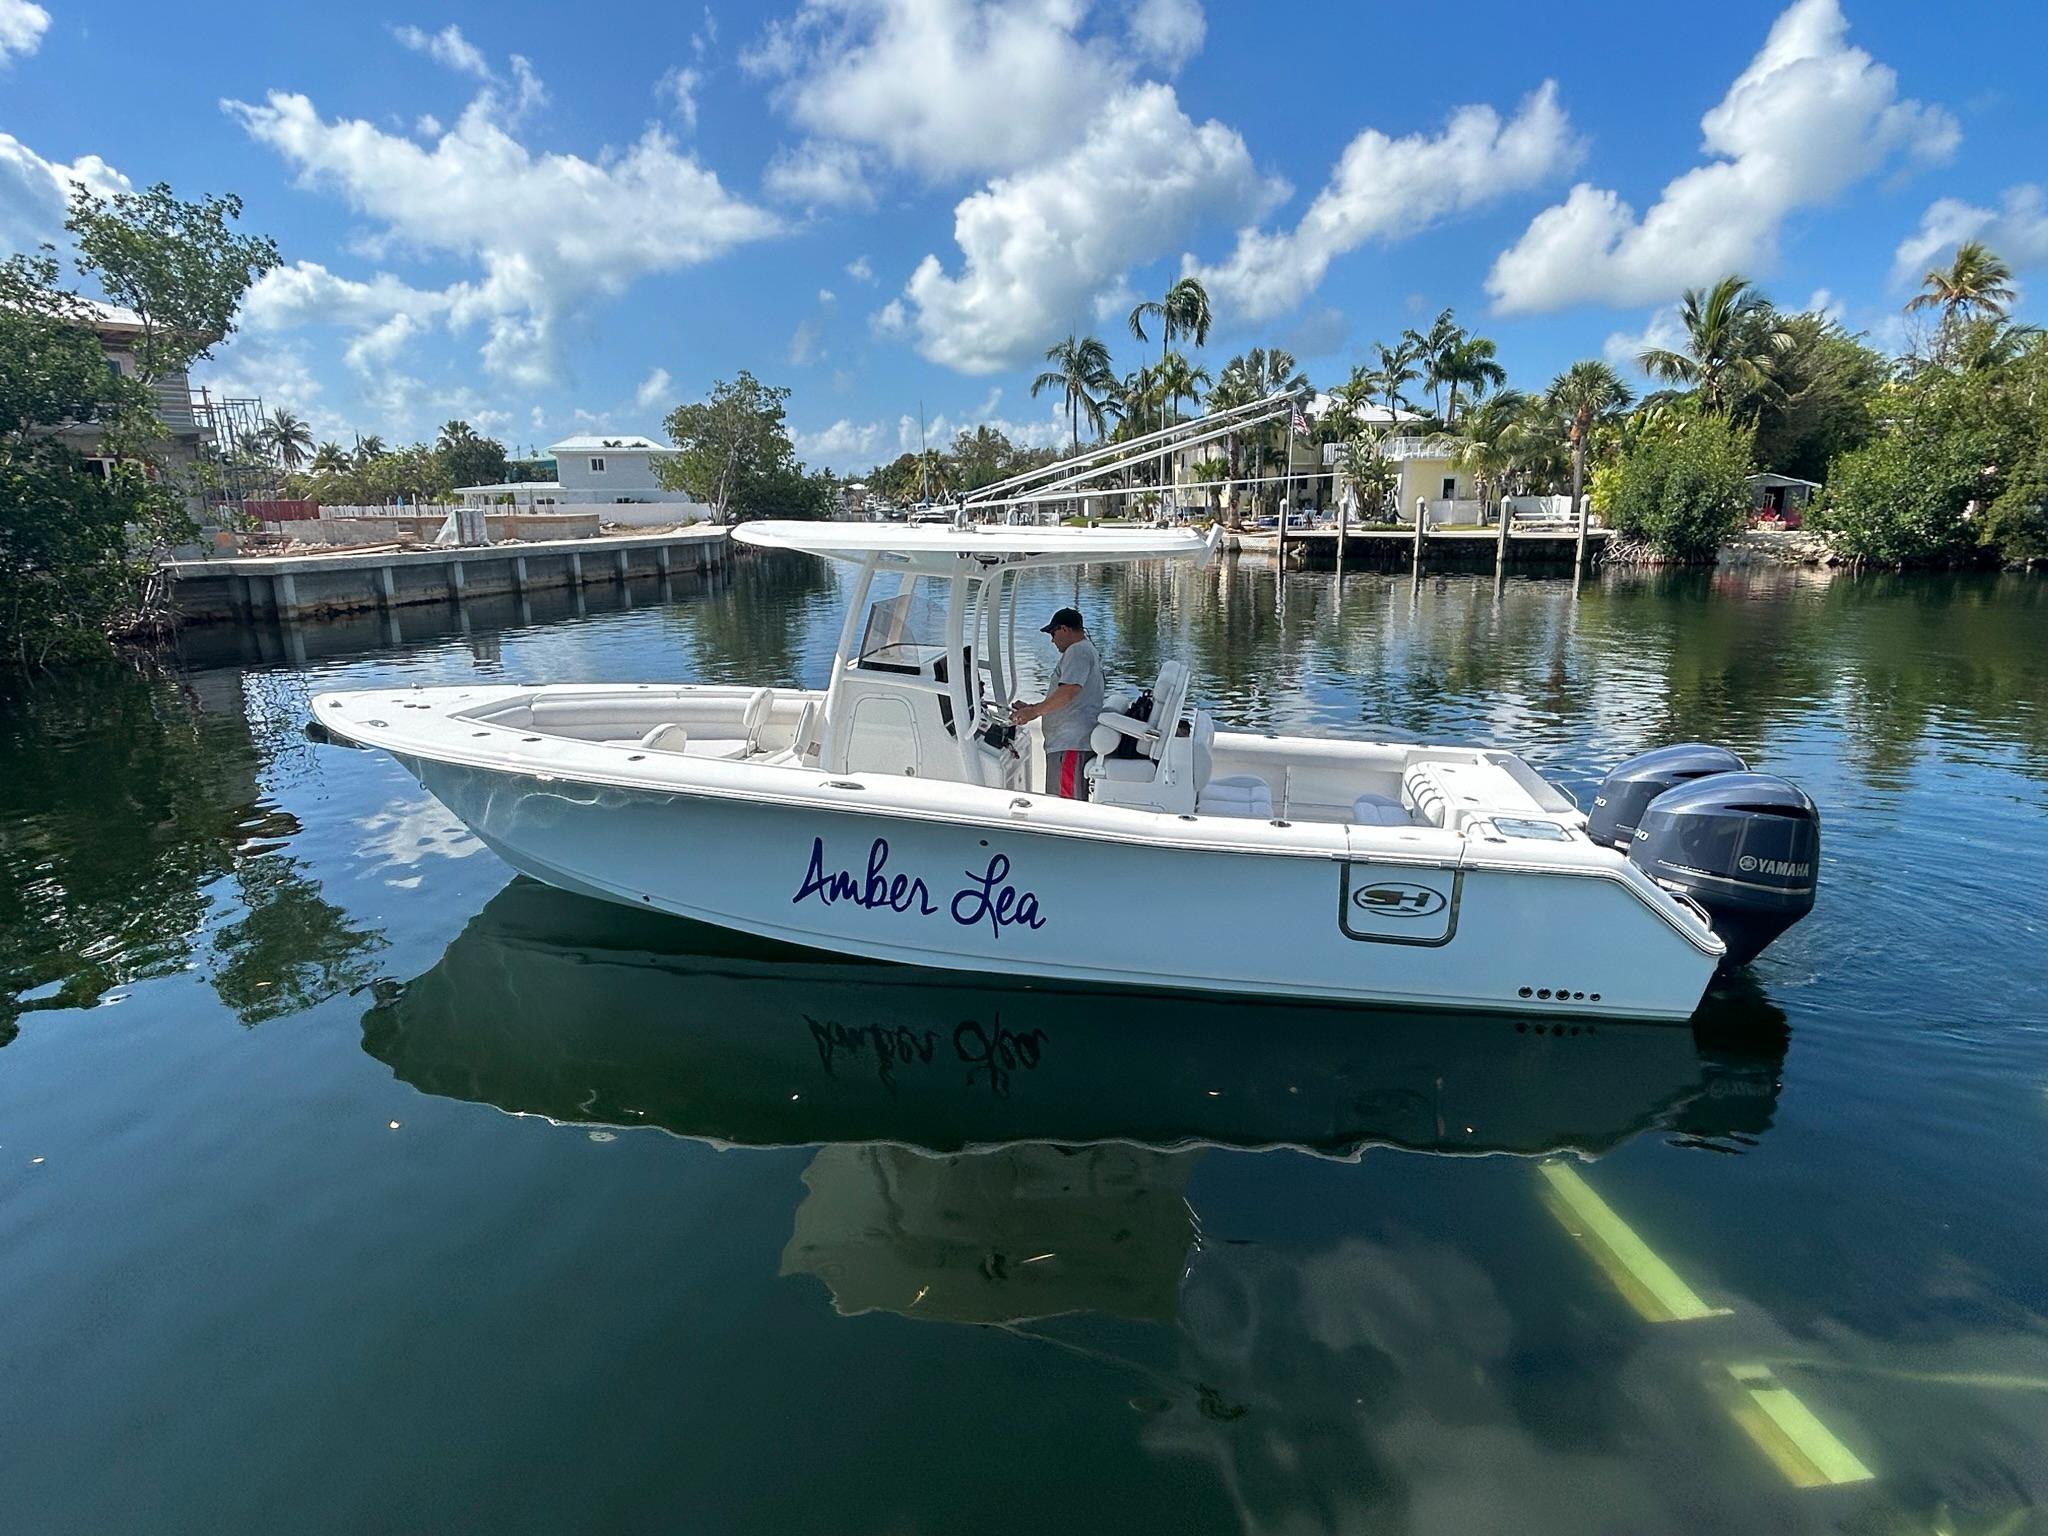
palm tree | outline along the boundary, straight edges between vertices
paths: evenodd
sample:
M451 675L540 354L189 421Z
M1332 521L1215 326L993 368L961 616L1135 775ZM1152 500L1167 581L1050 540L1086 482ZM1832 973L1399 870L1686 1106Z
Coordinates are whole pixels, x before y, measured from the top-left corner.
M1203 485L1212 517L1220 516L1221 503L1230 475L1230 463L1226 458L1210 457L1194 462L1190 467L1190 473L1197 484ZM1213 482L1227 482L1222 487Z
M1687 337L1684 352L1652 347L1640 352L1638 362L1651 376L1696 388L1704 408L1725 414L1753 396L1768 394L1773 386L1776 360L1792 342L1770 301L1745 278L1732 273L1708 289L1686 289L1679 309Z
M1422 359L1414 332L1409 332L1392 348L1375 341L1376 366L1370 374L1390 412L1408 408L1409 402L1401 392L1404 385L1417 381L1422 376L1415 365Z
M1584 467L1587 443L1595 425L1610 420L1628 405L1632 394L1610 366L1598 360L1583 360L1573 364L1553 381L1547 396L1549 404L1565 419L1572 456L1571 501L1578 518L1577 557L1583 563L1587 539L1588 517L1583 498Z
M1456 464L1471 473L1478 491L1483 522L1488 490L1503 491L1508 477L1517 467L1528 399L1520 391L1503 389L1469 411L1464 422Z
M287 473L296 472L313 451L313 436L306 421L283 407L278 407L264 423L262 429L262 444Z
M1445 419L1447 427L1456 421L1459 386L1465 387L1475 402L1490 389L1502 388L1506 380L1505 370L1496 359L1496 344L1487 337L1464 336L1451 346L1439 365L1440 376L1449 386L1448 411Z
M359 438L354 453L354 465L360 469L383 457L386 451L384 440L379 435L372 435Z
M1199 403L1202 391L1213 382L1206 368L1191 365L1186 357L1179 353L1170 353L1163 359L1156 373L1156 383L1163 396L1173 402L1175 419L1177 419L1179 402L1184 398Z
M1172 284L1161 301L1142 302L1133 308L1128 317L1129 328L1138 341L1148 341L1144 323L1147 319L1159 320L1161 333L1161 364L1164 369L1169 346L1175 338L1190 338L1197 347L1206 345L1212 322L1211 305L1205 289L1197 279L1185 277Z
M1426 334L1409 329L1403 333L1403 344L1413 350L1414 360L1423 364L1422 378L1432 397L1432 414L1441 418L1441 386L1449 380L1443 368L1466 337L1466 332L1455 323L1453 310L1447 306L1437 316Z
M445 453L465 447L478 441L477 435L472 427L465 421L457 419L442 424L436 446L436 451Z
M314 453L308 467L314 474L338 474L346 472L351 466L348 452L337 443L330 440L320 443Z
M1266 399L1280 393L1301 394L1308 389L1308 380L1291 354L1281 349L1252 348L1226 366L1226 376L1236 370L1247 392L1246 400ZM1260 483L1256 495L1264 496L1264 458L1271 426L1262 426L1253 430L1257 461L1254 477Z
M1384 454L1382 437L1376 432L1360 431L1345 441L1342 452L1345 474L1356 494L1361 512L1370 513L1370 521L1383 521L1387 499L1398 483L1399 470Z
M1908 313L1937 308L1942 312L1944 326L1974 315L2001 317L2016 296L2010 267L1978 240L1960 243L1948 268L1931 268L1923 278L1923 290L1905 305Z
M1071 334L1063 341L1047 349L1044 358L1055 366L1036 377L1029 392L1035 397L1046 389L1062 390L1070 419L1072 451L1078 453L1079 424L1084 416L1099 439L1105 429L1102 397L1116 385L1107 348L1101 340L1093 336L1078 338Z

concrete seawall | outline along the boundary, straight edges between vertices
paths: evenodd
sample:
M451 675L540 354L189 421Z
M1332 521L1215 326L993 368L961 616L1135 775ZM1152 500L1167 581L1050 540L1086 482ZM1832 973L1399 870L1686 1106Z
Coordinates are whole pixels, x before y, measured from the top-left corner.
M169 562L164 568L173 611L183 623L199 624L273 618L299 618L448 601L452 599L621 582L631 577L707 570L730 557L725 528L692 528L670 532L461 548L247 557Z

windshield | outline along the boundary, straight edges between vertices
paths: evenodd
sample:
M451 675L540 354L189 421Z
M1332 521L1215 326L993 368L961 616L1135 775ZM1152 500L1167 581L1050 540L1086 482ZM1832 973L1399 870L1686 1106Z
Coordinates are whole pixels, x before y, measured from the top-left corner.
M877 601L870 608L857 659L865 665L920 665L941 643L945 622L945 604L937 599L943 588L937 583L912 578L896 596Z

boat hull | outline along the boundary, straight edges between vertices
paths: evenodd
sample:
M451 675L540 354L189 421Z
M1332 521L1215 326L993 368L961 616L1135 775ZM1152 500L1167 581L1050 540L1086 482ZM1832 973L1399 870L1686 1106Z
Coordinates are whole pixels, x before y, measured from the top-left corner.
M1157 845L1025 826L571 780L400 755L424 785L512 867L562 889L828 952L950 970L1209 993L1534 1014L1680 1020L1692 1015L1718 962L1619 880L1576 873L1390 864L1378 858Z

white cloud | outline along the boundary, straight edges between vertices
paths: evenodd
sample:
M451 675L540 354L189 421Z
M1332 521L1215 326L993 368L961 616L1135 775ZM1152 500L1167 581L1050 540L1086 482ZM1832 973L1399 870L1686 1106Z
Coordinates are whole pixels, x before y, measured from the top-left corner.
M1132 266L1155 257L1204 219L1257 216L1275 190L1259 176L1238 133L1216 121L1197 126L1180 109L1171 87L1153 82L1124 91L1093 113L1085 140L1066 153L1014 176L997 179L956 206L954 235L965 260L959 276L948 276L936 255L924 258L904 290L914 306L919 351L929 359L972 374L1013 365L1086 312L1091 296Z
M1939 199L1926 210L1918 230L1900 243L1895 256L1892 280L1901 285L1917 284L1924 272L1966 241L1982 241L2017 270L2048 264L2048 192L2039 184L2022 184L2007 188L1997 209L1975 206L1955 198Z
M864 154L851 145L808 139L796 146L778 149L763 172L763 191L782 202L806 206L872 208L876 202Z
M828 306L836 303L836 294L830 289L820 288L818 292L818 301L821 306Z
M871 284L875 281L874 272L867 256L862 254L844 268L847 275L862 283Z
M430 113L419 115L415 123L415 132L421 137L430 139L437 138L444 132L443 125L438 117Z
M908 315L901 299L891 299L879 310L869 316L869 326L872 333L879 337L893 339L907 334L909 326Z
M1828 288L1822 287L1813 291L1804 307L1805 312L1816 314L1836 324L1843 324L1846 319L1846 307L1843 301Z
M195 371L194 383L207 387L215 398L261 399L267 411L282 406L308 419L317 437L342 437L350 431L348 424L331 410L323 400L323 387L296 345L238 335Z
M873 463L884 443L884 428L878 423L857 424L845 417L818 432L808 433L800 431L793 434L793 441L799 455L806 463L822 467L842 468L851 466L866 467Z
M656 96L667 100L675 116L687 132L695 132L698 122L698 102L697 95L702 83L702 72L695 67L675 66L662 76L656 87Z
M1206 21L1198 0L1138 0L1130 15L1129 28L1133 46L1143 56L1170 71L1178 69L1200 49L1205 37Z
M1615 332L1608 335L1603 345L1603 355L1608 363L1626 376L1642 379L1647 378L1637 361L1641 353L1650 349L1683 351L1688 338L1677 305L1665 305L1653 311L1640 332Z
M1499 312L1545 311L1587 301L1611 304L1653 303L1736 270L1753 272L1773 262L1782 221L1796 209L1825 203L1895 160L1934 161L1952 152L1959 132L1949 113L1898 96L1896 73L1846 41L1846 24L1836 0L1798 0L1777 19L1764 45L1722 100L1702 118L1703 148L1714 159L1675 178L1641 219L1615 192L1580 183L1564 201L1538 215L1516 244L1497 258L1486 284Z
M1416 234L1438 220L1510 193L1536 186L1570 168L1580 154L1552 81L1543 83L1505 123L1490 105L1465 106L1454 113L1441 133L1393 139L1374 129L1363 130L1346 148L1328 182L1290 233L1242 229L1230 258L1211 268L1186 257L1184 267L1202 278L1215 298L1255 320L1293 309L1319 284L1332 260L1374 239L1395 240Z
M458 26L451 24L439 32L431 34L416 26L406 25L392 27L393 36L406 48L426 55L446 68L486 81L494 80L494 74L481 51L465 37Z
M787 362L793 367L810 367L826 356L821 347L822 328L816 317L807 317L798 323L787 349Z
M63 225L73 186L83 186L102 197L133 188L127 178L98 156L86 155L71 163L46 160L13 136L0 131L0 256L13 251L31 251L41 242L63 240Z
M1012 170L1064 150L1079 139L1086 124L1128 79L1117 48L1093 45L1075 35L1087 9L1081 0L806 0L792 19L772 23L761 43L741 57L743 66L756 75L778 78L773 100L797 124L811 134L872 147L894 164L934 177Z
M486 85L442 138L425 146L359 119L323 119L306 96L272 91L262 105L227 100L222 106L253 138L277 151L296 172L301 187L332 191L381 227L374 236L379 246L473 262L478 273L429 297L390 278L356 285L303 262L296 270L308 307L383 299L388 313L443 312L450 327L485 326L481 356L489 372L532 387L558 378L560 322L593 300L618 294L639 278L693 266L780 231L776 217L736 197L658 126L649 126L636 142L595 162L571 154L534 152L509 131L521 112L545 99L544 89L515 57L513 93ZM282 288L274 296L280 323L292 311ZM352 323L382 323L359 311Z
M640 384L635 393L635 403L643 411L653 409L669 396L672 381L669 373L664 367L656 367Z
M367 329L400 312L423 319L445 311L452 301L445 293L414 288L388 273L377 273L368 282L340 277L321 264L303 260L265 273L245 295L240 321L255 331L284 331L308 325L325 324Z
M51 19L46 9L30 0L0 0L0 66L4 66L11 58L28 56L36 51Z

